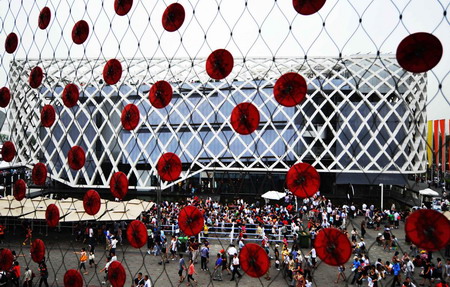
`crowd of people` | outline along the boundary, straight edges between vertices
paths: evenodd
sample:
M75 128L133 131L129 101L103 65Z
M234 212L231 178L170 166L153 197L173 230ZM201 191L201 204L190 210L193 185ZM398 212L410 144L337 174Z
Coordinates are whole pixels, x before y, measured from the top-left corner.
M222 204L211 199L189 198L184 202L162 202L158 210L157 206L141 214L140 220L147 226L147 254L160 257L159 264L164 265L176 260L179 283L185 282L189 286L197 284L197 275L207 274L214 280L237 280L244 275L240 267L239 252L247 242L256 242L266 251L271 263L270 270L263 276L267 280L271 280L270 272L275 269L281 272L289 286L313 286L315 271L320 261L314 247L314 241L323 228L334 227L347 234L352 246L353 260L349 266L340 265L335 283L345 281L358 286L378 286L380 281L392 277L392 285L410 287L419 284L442 284L449 280L450 267L449 260L438 258L434 261L431 253L419 249L412 244L408 252L399 253L399 242L392 231L399 228L400 222L408 216L409 210L398 210L393 204L389 209L379 210L373 205L347 205L337 206L325 197L318 194L295 204L292 195L287 196L284 203L272 205L246 202L238 200L228 204ZM86 246L75 252L79 261L78 269L87 275L86 263L92 268L98 267L95 259L97 246L103 244L107 254L105 265L96 271L105 274L103 285L108 283L108 266L117 259L117 246L125 243L127 221L118 221L107 224L81 223L74 227L75 240ZM203 212L205 224L200 236L185 237L177 224L178 216L181 209L188 205L194 205ZM374 243L393 256L387 261L380 258L376 260L369 259L369 248L365 239L368 228L379 232ZM151 276L138 272L134 282L135 286L144 287L152 286ZM19 286L20 268L15 258L13 267L8 277L14 286ZM40 284L47 286L48 271L44 260L39 266ZM34 275L27 267L22 279L24 286L31 286ZM210 254L210 247L214 239L224 246L218 253ZM31 242L31 231L28 225L24 244ZM308 239L307 247L299 238L306 235ZM202 273L198 273L196 266L199 261ZM423 274L417 274L416 269L423 270Z

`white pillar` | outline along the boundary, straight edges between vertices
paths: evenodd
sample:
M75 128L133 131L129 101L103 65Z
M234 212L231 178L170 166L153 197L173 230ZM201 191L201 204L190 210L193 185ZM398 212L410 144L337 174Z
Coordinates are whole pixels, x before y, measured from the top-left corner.
M384 186L381 182L379 185L381 189L381 211L385 210L384 209Z

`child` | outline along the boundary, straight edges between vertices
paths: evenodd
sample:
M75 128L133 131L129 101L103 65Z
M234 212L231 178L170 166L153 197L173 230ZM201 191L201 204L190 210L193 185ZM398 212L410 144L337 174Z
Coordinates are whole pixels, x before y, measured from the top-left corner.
M278 270L280 270L280 262L281 261L277 260L275 262L275 268Z

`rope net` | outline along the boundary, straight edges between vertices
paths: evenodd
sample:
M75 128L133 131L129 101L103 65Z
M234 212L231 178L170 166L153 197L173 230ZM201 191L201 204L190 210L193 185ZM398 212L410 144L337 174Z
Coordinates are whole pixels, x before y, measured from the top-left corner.
M336 264L346 286L359 271L342 270L352 253L391 261L389 250L417 253L416 244L430 251L441 251L449 240L448 220L432 213L425 222L410 221L405 241L403 227L407 211L381 206L354 209L353 201L379 201L378 185L389 190L390 197L420 207L423 199L414 192L426 185L445 188L449 163L449 85L449 1L392 0L366 1L343 0L243 1L86 1L24 1L0 0L0 43L0 73L1 173L0 183L4 188L0 214L6 238L1 245L0 268L13 275L11 262L18 262L22 271L21 280L32 277L26 266L38 276L31 285L71 286L132 285L139 272L148 276L152 286L180 286L178 272L179 253L184 255L188 275L189 259L203 261L207 241L210 255L194 276L201 286L226 286L232 277L237 285L310 284L321 287L336 280ZM276 204L264 205L254 199L267 190L289 191L287 197ZM365 249L361 249L362 235L349 242L351 230L367 233ZM399 278L385 274L374 265L382 285ZM218 253L227 261L222 273L213 269ZM232 269L234 248L240 250L240 269ZM317 233L316 251L310 252L317 229L333 228ZM371 268L366 267L361 276L371 282ZM341 202L331 204L325 196L335 194ZM377 231L386 223L382 240ZM430 236L439 237L438 243L430 244ZM180 201L171 199L179 193L184 195ZM6 284L20 284L13 277ZM252 197L248 204L241 198Z

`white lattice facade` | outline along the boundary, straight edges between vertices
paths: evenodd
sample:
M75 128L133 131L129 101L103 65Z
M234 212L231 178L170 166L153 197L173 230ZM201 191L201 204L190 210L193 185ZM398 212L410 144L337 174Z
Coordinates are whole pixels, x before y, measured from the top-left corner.
M123 70L122 78L115 86L109 86L103 83L102 71L106 60L17 60L11 64L10 81L13 101L8 112L8 123L11 127L11 139L16 145L18 156L14 161L31 166L39 161L47 164L51 178L72 186L107 187L113 172L120 170L127 174L132 188L150 188L157 173L155 166L162 153L169 152L177 153L183 163L182 177L174 183L162 183L164 188L202 172L232 171L285 173L294 162L309 162L321 173L407 174L426 171L426 112L426 74L412 74L401 69L393 56L373 56L359 55L346 58L279 58L275 59L259 58L236 59L232 73L224 81L211 81L205 71L205 59L150 59L121 59ZM286 72L297 72L306 78L308 86L307 98L300 106L288 108L279 105L273 97L273 86L278 78ZM230 125L230 115L233 107L242 102L251 102L259 108L261 122L258 129L250 135L238 135ZM165 80L171 83L174 93L171 103L164 109L153 109L148 99L148 90L157 80ZM132 133L123 129L120 120L122 110L129 102L139 106L141 116L139 126ZM73 145L80 145L86 152L86 165L79 171L70 170L67 161L67 153ZM61 96L64 86L73 82L80 87L80 100L74 108L64 106ZM40 126L40 111L44 104L53 104L57 113L57 118L51 129ZM46 75L40 89L33 89L28 85L29 70L39 65Z

